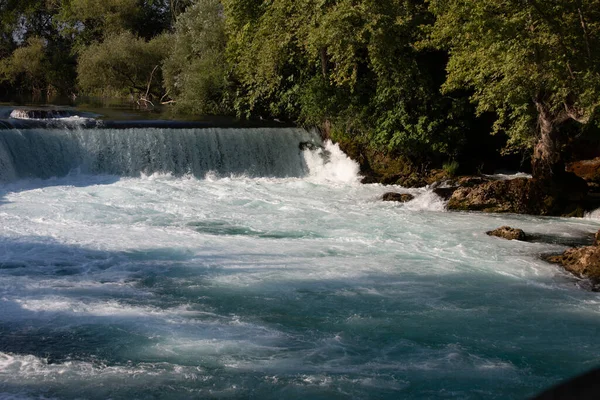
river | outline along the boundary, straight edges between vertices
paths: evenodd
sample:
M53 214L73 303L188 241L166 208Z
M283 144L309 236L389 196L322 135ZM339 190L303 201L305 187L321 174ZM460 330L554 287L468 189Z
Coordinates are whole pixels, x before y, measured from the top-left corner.
M149 398L376 399L522 399L600 364L600 295L586 290L586 283L539 259L539 254L564 250L564 241L576 240L599 229L595 220L446 212L443 201L429 190L359 184L358 166L331 143L322 143L315 134L296 128L90 129L1 129L0 133L0 399L144 399ZM553 239L558 243L512 242L486 236L485 231L507 224ZM416 199L405 204L381 202L381 195L390 190L413 194ZM314 150L300 149L307 141Z

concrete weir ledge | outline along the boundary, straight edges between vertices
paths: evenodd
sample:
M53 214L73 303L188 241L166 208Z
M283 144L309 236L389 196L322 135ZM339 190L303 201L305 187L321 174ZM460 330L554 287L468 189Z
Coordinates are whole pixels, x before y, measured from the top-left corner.
M96 118L97 114L90 114L68 109L36 108L29 108L23 107L12 110L9 118L0 118L0 130L7 129L28 129L53 128L74 129L79 128L114 129L151 128L176 129L229 128L282 128L295 127L292 124L274 121L256 120L241 120L219 117L195 121L187 121L156 119L119 120L105 120Z

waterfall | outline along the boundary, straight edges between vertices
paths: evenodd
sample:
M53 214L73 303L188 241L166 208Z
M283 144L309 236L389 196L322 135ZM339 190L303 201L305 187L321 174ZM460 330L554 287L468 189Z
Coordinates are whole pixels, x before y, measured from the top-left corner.
M176 175L191 174L197 177L203 177L210 171L222 176L241 175L252 177L301 177L308 173L306 162L302 154L302 144L307 142L320 145L320 139L317 134L298 128L214 128L174 129L170 128L86 129L36 129L5 129L0 132L0 181L7 182L18 179L31 178L47 178L64 176L75 170L88 174L109 174L121 176L136 176L140 174L167 173Z

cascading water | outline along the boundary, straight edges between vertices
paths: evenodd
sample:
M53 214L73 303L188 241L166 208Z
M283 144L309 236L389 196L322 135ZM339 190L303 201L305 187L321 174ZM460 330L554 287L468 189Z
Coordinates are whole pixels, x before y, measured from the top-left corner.
M563 379L599 365L600 296L585 289L586 283L539 259L539 254L564 250L561 244L511 242L489 237L483 232L506 224L548 237L579 238L599 229L596 220L443 212L443 202L429 190L358 184L358 166L329 142L322 144L315 135L300 129L44 129L0 130L0 398L19 399L256 398L265 399L396 398L524 399ZM380 196L391 190L412 193L416 198L407 204L383 203Z
M19 178L40 178L63 177L75 168L86 174L111 174L121 176L135 176L140 174L165 173L180 175L188 173L201 178L208 172L259 177L298 177L306 174L307 170L299 145L306 142L319 143L318 136L301 129L287 128L283 129L271 128L237 129L212 128L202 129L64 129L13 129L2 131L0 138L0 165L5 166L0 177L4 182Z

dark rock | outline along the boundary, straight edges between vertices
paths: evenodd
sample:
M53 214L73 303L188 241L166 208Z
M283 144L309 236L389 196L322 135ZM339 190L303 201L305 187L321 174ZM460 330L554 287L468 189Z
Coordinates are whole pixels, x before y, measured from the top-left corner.
M458 178L456 181L456 185L462 187L474 187L491 181L491 179L485 177L477 176L465 176Z
M323 149L323 146L316 144L312 142L304 141L306 142L300 142L299 144L299 148L301 151L308 150L313 151L321 149Z
M448 208L452 210L475 211L502 213L512 213L542 215L565 216L582 217L585 210L587 186L584 181L565 172L564 178L550 184L532 179L522 178L510 180L489 181L472 187L460 187L452 195L448 203Z
M433 192L438 196L445 200L449 200L452 196L454 192L459 188L457 187L438 187L433 189Z
M451 177L447 172L442 169L436 169L429 171L426 175L425 179L427 184L433 186L437 184L439 185L440 183L450 181Z
M64 118L69 117L73 115L70 111L66 110L54 109L48 109L42 108L38 109L28 108L22 109L14 109L11 113L10 117L17 119L49 119Z
M529 198L530 187L529 180L524 178L504 181L491 181L471 187L460 187L452 194L447 207L452 210L477 211L504 213L530 213L535 206Z
M590 160L583 160L570 163L567 166L567 171L571 172L578 176L582 178L589 183L593 183L600 184L600 157Z
M385 193L383 196L383 201L390 201L401 202L403 203L408 202L414 199L414 195L404 193L404 194L392 192L388 192L390 193Z
M600 246L600 229L594 236L594 240L592 245L595 246Z
M517 240L522 241L526 240L526 236L523 230L506 226L504 226L495 230L486 232L486 234L490 236L494 236L502 238L509 240Z
M560 264L568 271L581 278L587 278L591 280L593 285L597 288L600 283L600 246L588 246L586 247L572 248L565 251L563 254L559 255L545 256L544 259L549 262L553 263Z
M381 179L376 176L367 174L368 175L363 176L362 180L361 178L361 183L364 184L372 184L379 183L380 180Z

